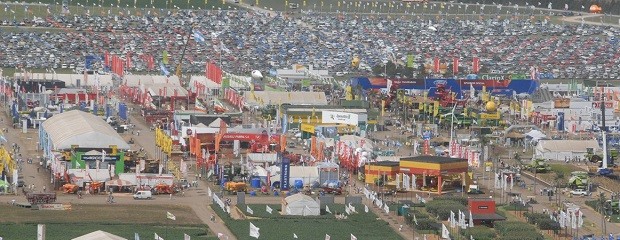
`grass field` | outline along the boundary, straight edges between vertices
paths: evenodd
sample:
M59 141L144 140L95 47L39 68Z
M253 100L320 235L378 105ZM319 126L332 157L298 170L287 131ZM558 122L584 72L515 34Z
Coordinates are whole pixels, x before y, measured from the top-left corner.
M389 227L388 223L382 220L377 220L377 216L371 212L365 214L363 205L354 205L359 213L351 215L345 220L335 220L333 214L326 213L325 215L313 217L285 216L280 216L277 212L282 208L278 205L268 205L274 210L273 214L266 213L266 205L248 205L252 208L254 215L247 217L251 219L237 220L232 219L217 206L213 205L212 207L238 239L254 239L249 236L249 224L250 222L260 229L260 239L292 239L294 233L301 239L324 239L326 234L330 235L331 239L350 239L351 232L359 239L403 239ZM334 213L339 212L344 212L344 205L329 205L330 210ZM240 210L246 214L246 205L239 205Z
M217 239L200 220L190 208L181 206L137 205L83 205L73 204L71 211L38 211L25 208L13 207L6 205L0 206L0 221L2 225L0 236L6 239L36 239L37 224L46 224L46 240L62 240L71 239L97 230L101 230L130 239L137 233L145 239L150 239L156 233L165 239L182 239L184 232L194 239ZM167 210L175 215L176 222L166 218Z

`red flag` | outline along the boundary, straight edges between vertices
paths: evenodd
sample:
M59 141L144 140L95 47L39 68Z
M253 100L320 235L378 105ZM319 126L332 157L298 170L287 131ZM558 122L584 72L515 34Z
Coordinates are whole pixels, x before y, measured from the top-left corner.
M132 53L128 52L126 54L126 66L129 70L131 67L131 54Z
M159 92L159 96L162 97L163 95L162 89L160 87Z
M104 64L105 66L109 66L110 65L109 63L110 61L109 56L110 58L109 53L108 51L105 51L104 56Z
M434 60L434 71L435 73L439 73L440 69L440 61L438 57L435 57Z
M459 62L459 58L454 58L453 61L453 74L456 75L458 74L459 68L458 70Z
M479 65L480 61L478 57L474 57L473 60L473 73L478 73L479 71Z
M163 92L163 97L166 97L167 93L167 87L164 87Z

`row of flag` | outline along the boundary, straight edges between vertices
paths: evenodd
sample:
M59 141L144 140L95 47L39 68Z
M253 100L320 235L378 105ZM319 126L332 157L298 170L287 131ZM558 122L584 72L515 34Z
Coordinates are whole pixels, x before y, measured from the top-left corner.
M256 226L251 222L250 221L249 228L249 236L254 238L259 239L260 235L260 228ZM355 236L351 233L350 235L350 239L353 240L357 240L357 237ZM331 236L328 234L326 234L324 239L327 240L331 240ZM295 233L293 233L293 238L295 239L299 239L299 236Z
M472 73L479 73L480 69L480 58L476 57L474 57L472 61ZM433 62L433 69L432 69L434 73L440 73L441 71L441 61L438 57L434 57ZM452 71L455 75L459 73L460 58L454 57L452 63ZM413 67L413 56L409 55L412 57L408 57L407 62L408 67Z

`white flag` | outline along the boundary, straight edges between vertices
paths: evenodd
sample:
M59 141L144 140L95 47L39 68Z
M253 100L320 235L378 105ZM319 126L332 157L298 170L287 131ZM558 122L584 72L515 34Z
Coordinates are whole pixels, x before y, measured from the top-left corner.
M581 211L579 211L578 216L578 221L577 225L579 228L583 226L583 212Z
M212 196L212 192L209 186L208 191L208 196L211 197Z
M409 175L405 174L403 174L403 188L407 190L410 190L410 179Z
M325 209L326 212L331 214L332 213L330 209L329 210L329 206L326 205L326 211Z
M330 240L331 238L327 233L325 236L325 240Z
M345 205L345 213L349 215L351 215L351 212L348 205Z
M217 235L218 239L222 240L227 239L227 236L226 235L222 233L218 233Z
M364 205L365 209L364 209L367 214L369 211L369 209L367 205Z
M253 210L247 205L246 206L246 212L250 214L253 214Z
M154 235L154 239L157 240L164 240L164 239L160 237L156 232Z
M571 220L571 227L572 229L576 229L577 227L577 219L575 211L571 211L571 216L570 214Z
M399 173L395 175L396 179L396 189L399 189L401 184L399 183L401 182L400 178L401 174Z
M413 221L415 225L418 225L417 219L414 213L413 217Z
M352 233L351 236L351 240L357 240L357 239Z
M472 213L470 210L469 215L469 225L470 229L472 227L474 227L473 216L472 217Z
M449 221L451 229L452 228L454 228L456 224L455 223L456 219L455 221L455 213L452 211L451 210Z
M354 206L350 205L352 204L350 202L349 205L348 205L351 212L356 213L357 213L357 212Z
M256 238L258 239L260 235L259 230L261 229L255 226L250 222L250 227L249 236L252 237Z
M185 234L184 235L184 240L191 240L191 237L189 235Z
M270 214L272 214L272 208L270 208L267 204L266 209L266 211Z
M293 237L293 238L298 239L298 237L294 232Z
M441 238L446 239L450 239L450 234L446 226L442 222L442 229Z
M172 220L176 220L176 218L172 213L168 212L167 213L167 218Z
M514 182L514 175L511 175L510 180L510 190L512 191L513 190Z
M384 206L384 211L385 209L386 214L389 214L389 207L386 203Z
M140 240L140 237L138 233L135 233L134 236L134 240Z

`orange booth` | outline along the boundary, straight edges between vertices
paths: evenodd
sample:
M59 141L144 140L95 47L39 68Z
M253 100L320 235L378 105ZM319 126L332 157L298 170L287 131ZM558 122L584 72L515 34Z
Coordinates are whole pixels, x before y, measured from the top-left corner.
M468 171L468 164L467 159L436 156L417 156L415 157L405 157L400 159L400 173L412 174L416 176L416 186L422 190L435 191L439 194L441 194L445 184L449 182L461 185L464 178ZM457 182L452 182L455 176L462 181Z

